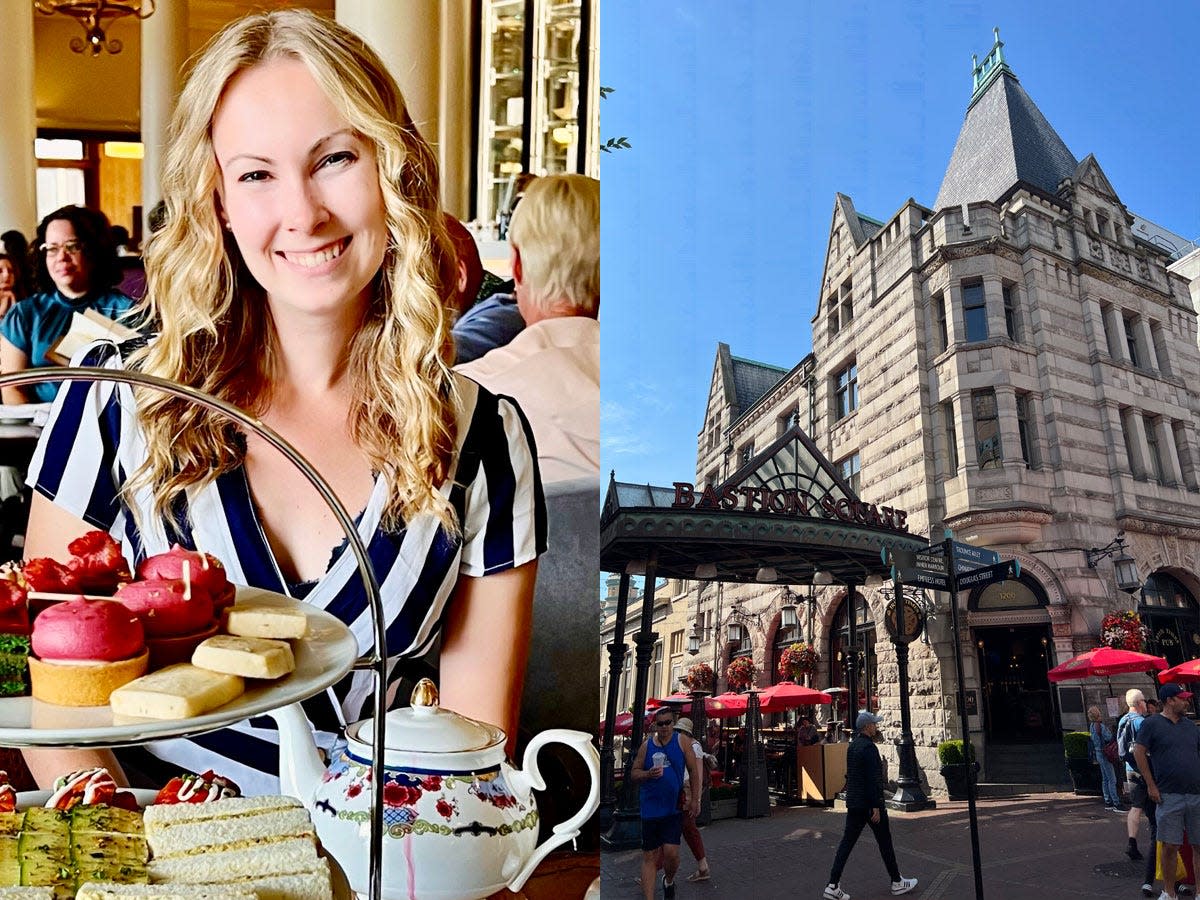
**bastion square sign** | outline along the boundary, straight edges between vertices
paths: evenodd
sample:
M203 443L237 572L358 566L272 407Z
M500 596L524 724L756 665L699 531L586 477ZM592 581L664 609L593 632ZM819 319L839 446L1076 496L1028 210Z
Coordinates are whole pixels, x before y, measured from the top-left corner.
M838 497L827 493L819 498L804 489L724 485L720 487L709 485L698 491L692 482L673 482L675 497L672 507L676 509L704 509L766 513L797 517L834 519L873 526L903 533L908 532L906 511L863 501L847 496Z

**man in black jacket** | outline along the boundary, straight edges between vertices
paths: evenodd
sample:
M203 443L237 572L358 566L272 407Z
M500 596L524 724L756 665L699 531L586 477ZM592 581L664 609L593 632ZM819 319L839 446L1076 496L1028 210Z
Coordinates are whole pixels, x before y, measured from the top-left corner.
M845 793L847 810L845 831L836 854L828 884L823 893L824 900L850 900L850 895L840 888L840 879L848 858L864 827L869 825L876 839L882 857L891 879L891 894L898 895L909 893L917 886L917 878L904 878L899 871L892 842L884 800L883 762L874 741L878 733L879 716L863 710L856 719L856 734L848 749Z

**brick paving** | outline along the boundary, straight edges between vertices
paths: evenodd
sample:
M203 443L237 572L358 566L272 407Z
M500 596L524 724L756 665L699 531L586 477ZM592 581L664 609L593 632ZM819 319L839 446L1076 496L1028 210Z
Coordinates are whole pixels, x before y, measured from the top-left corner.
M1066 794L1048 794L982 801L978 805L984 896L990 900L1028 900L1032 898L1139 898L1143 863L1130 863L1123 853L1126 841L1124 816L1104 811L1100 799ZM676 898L727 898L819 898L843 829L844 813L818 807L773 808L771 817L750 820L724 819L702 829L713 875L709 882L689 884L682 879L696 868L686 845L681 847L682 863ZM942 802L937 809L915 814L891 814L893 837L902 874L919 878L920 884L910 896L924 900L971 900L975 897L966 802ZM888 879L870 831L865 830L852 855L841 885L856 900L891 897ZM638 899L640 850L602 853L603 897ZM1146 852L1146 826L1143 821L1139 847Z

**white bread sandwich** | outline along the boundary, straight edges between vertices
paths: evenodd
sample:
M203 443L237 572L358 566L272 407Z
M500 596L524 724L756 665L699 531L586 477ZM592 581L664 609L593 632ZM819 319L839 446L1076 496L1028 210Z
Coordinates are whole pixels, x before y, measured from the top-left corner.
M145 812L146 837L153 855L146 872L159 887L216 888L252 891L259 900L331 900L332 890L329 863L317 854L315 832L307 811L295 798L275 796L224 799L206 804L151 805Z
M204 885L170 884L164 885L142 884L121 884L109 882L85 882L78 887L75 900L260 900L252 889L231 885ZM30 896L27 900L41 900L41 898ZM23 900L16 894L13 900Z
M263 814L280 810L304 809L299 800L290 796L274 795L265 796L224 798L216 802L196 804L192 803L154 804L147 807L143 813L144 824L148 832L171 825L197 822L212 819L225 819Z
M298 874L266 876L208 885L209 888L222 888L253 891L259 900L332 900L332 888L327 860L319 859L318 866L314 871Z
M54 890L48 886L41 887L29 886L12 886L8 887L0 887L0 900L53 900Z
M159 828L147 829L147 839L153 857L157 859L190 854L207 853L219 848L233 849L267 843L290 837L308 837L315 840L315 832L307 811L301 808L270 811L257 815L246 815L181 823ZM220 802L211 805L220 806Z
M295 837L243 847L238 847L152 859L146 867L151 881L196 884L208 883L214 881L214 873L223 881L266 875L297 874L316 870L322 861L317 853L314 841L308 837Z

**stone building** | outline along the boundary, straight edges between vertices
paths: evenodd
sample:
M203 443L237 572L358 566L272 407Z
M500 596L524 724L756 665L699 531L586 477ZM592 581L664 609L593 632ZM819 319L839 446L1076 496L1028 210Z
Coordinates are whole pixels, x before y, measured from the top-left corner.
M1110 611L1137 609L1150 628L1149 648L1174 663L1200 655L1200 448L1197 435L1200 387L1197 317L1184 276L1168 271L1172 254L1135 233L1133 216L1093 155L1075 157L1006 64L999 36L974 73L973 93L937 197L930 208L910 199L885 219L866 216L842 193L834 198L818 311L812 322L813 353L788 370L740 358L719 344L697 454L696 483L718 485L767 455L773 442L798 423L864 500L907 510L910 531L982 545L1021 561L1021 577L958 596L972 738L984 761L983 780L1062 781L1061 732L1083 726L1085 706L1151 683L1144 676L1052 686L1046 669L1098 644L1102 617ZM845 685L848 665L857 665L860 702L898 723L896 654L880 623L892 585L858 589L858 646L848 646L846 591L835 586L692 584L685 598L701 661L750 654L761 667L760 684L775 682L778 653L793 640L811 637L822 658L813 686ZM910 654L913 729L924 774L937 789L936 743L959 734L947 594L928 594L929 628ZM1132 594L1117 589L1112 560L1119 532L1142 575ZM779 607L792 593L800 598L798 629L781 631ZM741 641L728 642L731 610L739 617Z

